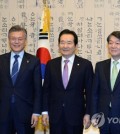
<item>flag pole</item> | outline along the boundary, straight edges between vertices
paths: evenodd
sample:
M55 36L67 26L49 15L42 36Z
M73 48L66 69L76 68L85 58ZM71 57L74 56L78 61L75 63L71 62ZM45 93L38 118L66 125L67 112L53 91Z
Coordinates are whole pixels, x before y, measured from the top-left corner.
M46 134L46 128L44 126L44 134Z
M46 7L47 1L48 0L43 0L43 4L45 8Z
M46 0L43 0L43 4L45 8L46 6ZM44 134L46 134L46 128L44 126Z

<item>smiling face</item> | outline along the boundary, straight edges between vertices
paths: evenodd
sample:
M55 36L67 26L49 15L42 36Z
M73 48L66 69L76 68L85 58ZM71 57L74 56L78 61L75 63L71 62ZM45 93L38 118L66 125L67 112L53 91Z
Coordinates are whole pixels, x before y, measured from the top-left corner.
M59 50L63 57L64 56L66 58L68 58L72 56L75 52L77 45L75 45L74 40L74 36L71 34L64 34L60 37Z
M120 58L120 40L114 36L111 36L108 43L108 49L110 54L113 58L115 60L119 60Z
M26 44L26 34L22 31L14 31L16 32L11 32L9 35L9 43L10 47L13 52L19 52L23 50L25 48Z

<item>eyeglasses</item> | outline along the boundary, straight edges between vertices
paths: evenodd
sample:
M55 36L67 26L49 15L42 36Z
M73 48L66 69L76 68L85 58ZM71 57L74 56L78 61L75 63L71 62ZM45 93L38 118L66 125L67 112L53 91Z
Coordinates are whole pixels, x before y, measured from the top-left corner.
M17 42L15 41L19 42L22 42L26 39L24 38L10 38L11 43L12 42Z

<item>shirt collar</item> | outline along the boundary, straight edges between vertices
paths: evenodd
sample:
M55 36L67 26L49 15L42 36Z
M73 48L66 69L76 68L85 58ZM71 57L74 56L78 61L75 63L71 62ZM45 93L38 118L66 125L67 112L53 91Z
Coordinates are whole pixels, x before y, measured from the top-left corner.
M62 62L66 61L64 60L68 60L72 63L73 63L75 56L76 55L73 55L67 59L66 58L62 56Z
M111 61L112 65L114 60L115 61L111 56ZM118 60L117 60L120 64L120 59Z
M18 53L14 53L16 52L11 51L11 58L13 58L16 54L19 55L20 58L23 58L24 52L24 50Z

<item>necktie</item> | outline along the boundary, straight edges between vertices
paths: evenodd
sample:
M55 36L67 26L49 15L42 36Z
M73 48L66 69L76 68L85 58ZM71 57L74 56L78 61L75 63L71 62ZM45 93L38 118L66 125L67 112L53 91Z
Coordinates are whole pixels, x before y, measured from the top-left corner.
M14 56L15 60L13 64L11 78L12 78L13 86L15 82L18 74L18 59L19 55L16 55Z
M66 60L64 61L65 63L63 71L63 84L65 89L66 89L68 82L68 64L69 60Z
M113 61L112 76L111 77L111 87L113 90L115 83L118 73L117 64L120 62L117 61Z

